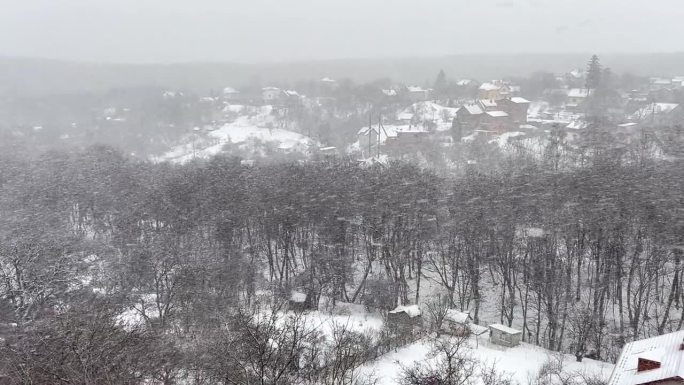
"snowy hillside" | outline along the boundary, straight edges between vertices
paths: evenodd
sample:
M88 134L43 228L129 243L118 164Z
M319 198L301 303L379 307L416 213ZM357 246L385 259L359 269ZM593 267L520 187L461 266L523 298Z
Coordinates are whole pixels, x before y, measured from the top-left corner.
M276 127L283 122L274 115L272 106L251 107L239 105L229 105L223 110L232 120L214 131L195 129L194 133L186 137L183 142L159 157L155 158L156 161L170 161L176 163L183 163L196 158L205 159L222 152L225 145L232 144L248 153L262 154L266 147L285 152L295 152L306 153L310 147L316 145L315 141L304 135L282 128Z

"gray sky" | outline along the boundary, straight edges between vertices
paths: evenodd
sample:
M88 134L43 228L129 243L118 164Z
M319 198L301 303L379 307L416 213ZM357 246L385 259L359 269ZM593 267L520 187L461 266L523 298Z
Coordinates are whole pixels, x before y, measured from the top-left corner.
M413 56L482 53L529 53L568 52L627 53L684 51L684 1L678 0L0 0L0 55L112 62L135 62L235 61L243 62L398 56Z

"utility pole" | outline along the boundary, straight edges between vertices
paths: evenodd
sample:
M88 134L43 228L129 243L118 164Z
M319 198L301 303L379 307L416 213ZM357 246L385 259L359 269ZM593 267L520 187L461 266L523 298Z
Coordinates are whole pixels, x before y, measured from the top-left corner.
M378 139L377 152L378 160L380 157L380 147L381 133L382 121L382 117L383 116L379 115L378 124Z
M368 141L368 151L369 157L373 158L372 157L372 116L369 110L369 117L368 136L369 140Z

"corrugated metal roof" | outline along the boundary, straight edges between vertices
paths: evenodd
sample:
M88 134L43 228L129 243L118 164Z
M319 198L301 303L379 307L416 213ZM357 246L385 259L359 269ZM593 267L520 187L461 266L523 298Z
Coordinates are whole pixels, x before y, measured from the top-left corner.
M638 385L666 379L680 377L684 378L684 350L680 349L684 341L684 330L655 337L631 342L624 347L609 381L609 385ZM637 372L637 367L639 358L660 362L660 368L645 371Z
M510 334L519 334L523 332L521 331L501 324L493 324L488 326L490 327L488 328L498 330L505 333Z

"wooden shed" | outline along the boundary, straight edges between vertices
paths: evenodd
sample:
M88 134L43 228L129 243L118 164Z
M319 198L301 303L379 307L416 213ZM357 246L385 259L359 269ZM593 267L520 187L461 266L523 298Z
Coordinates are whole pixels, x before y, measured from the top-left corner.
M414 329L422 326L422 317L420 308L416 305L411 305L407 306L399 306L388 313L387 322L389 329L399 334L413 334Z
M296 312L301 312L312 309L311 299L309 295L303 292L294 290L290 292L289 305L289 310Z
M519 345L521 340L522 335L522 331L500 324L493 324L489 326L489 332L490 342L499 345L509 347L514 347Z
M470 334L470 328L469 326L473 319L470 315L469 312L465 312L453 309L449 309L446 313L443 320L441 329L445 333L456 336L465 336Z

